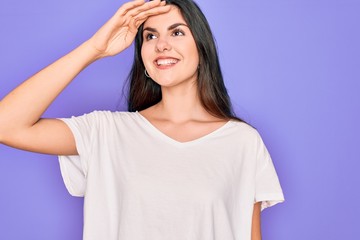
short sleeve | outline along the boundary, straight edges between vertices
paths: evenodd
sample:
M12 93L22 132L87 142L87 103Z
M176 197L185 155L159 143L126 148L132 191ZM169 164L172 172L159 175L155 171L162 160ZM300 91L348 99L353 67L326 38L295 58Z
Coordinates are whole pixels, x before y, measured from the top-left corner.
M273 163L269 153L260 136L258 134L257 145L257 161L256 172L255 195L255 202L262 202L262 210L268 207L270 207L276 204L284 201L284 198L281 186Z
M65 185L67 189L72 196L76 196L81 197L85 195L86 185L86 180L89 163L91 160L93 146L95 145L97 124L97 113L93 112L79 117L63 118L59 119L65 122L72 132L75 139L76 145L77 150L79 155L59 156L59 161L61 173Z

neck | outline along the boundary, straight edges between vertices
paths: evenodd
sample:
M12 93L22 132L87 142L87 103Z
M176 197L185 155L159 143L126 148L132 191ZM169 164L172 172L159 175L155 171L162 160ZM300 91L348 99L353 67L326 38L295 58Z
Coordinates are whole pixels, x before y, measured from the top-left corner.
M209 114L203 107L201 103L197 91L197 87L195 83L185 88L162 88L162 100L158 103L156 107L159 114L158 117L169 120L175 122L183 122L196 119L201 119L208 118Z

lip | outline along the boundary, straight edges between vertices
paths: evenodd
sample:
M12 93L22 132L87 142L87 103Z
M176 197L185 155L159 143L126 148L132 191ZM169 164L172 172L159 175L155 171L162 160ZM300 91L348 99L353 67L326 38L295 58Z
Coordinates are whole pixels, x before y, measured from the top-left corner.
M176 58L169 56L159 56L161 57L157 57L153 62L156 67L156 68L161 69L167 69L172 67L176 65L180 60L177 58ZM168 60L169 64L166 64L158 65L158 61L162 61L161 60L163 61Z

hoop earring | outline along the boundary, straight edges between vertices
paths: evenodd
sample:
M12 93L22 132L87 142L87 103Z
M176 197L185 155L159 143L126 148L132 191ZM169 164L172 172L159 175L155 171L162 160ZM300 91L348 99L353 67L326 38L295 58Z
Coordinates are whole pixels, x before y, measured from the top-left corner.
M149 78L150 78L149 73L148 75L146 68L144 71L145 76Z

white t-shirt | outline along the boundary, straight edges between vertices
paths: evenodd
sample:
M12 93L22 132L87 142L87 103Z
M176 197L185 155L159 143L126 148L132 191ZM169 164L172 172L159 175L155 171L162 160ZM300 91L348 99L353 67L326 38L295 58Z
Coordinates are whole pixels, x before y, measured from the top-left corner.
M251 240L251 222L254 203L262 201L262 209L283 201L283 194L271 159L258 133L255 129L244 123L231 120L215 131L203 137L189 142L181 143L169 137L157 129L139 113L96 111L89 114L69 119L62 119L70 128L74 135L79 156L59 156L62 175L68 191L75 196L84 196L84 240Z

